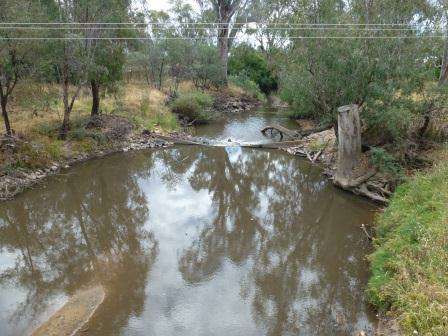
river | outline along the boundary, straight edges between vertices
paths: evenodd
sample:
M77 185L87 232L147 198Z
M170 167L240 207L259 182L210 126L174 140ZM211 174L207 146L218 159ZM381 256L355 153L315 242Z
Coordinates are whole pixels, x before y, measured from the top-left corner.
M244 149L238 146L218 147L180 146L164 149L121 153L83 163L47 180L44 185L23 193L13 200L0 204L0 336L24 335L61 306L78 289L91 283L101 283L106 289L106 298L81 335L195 335L352 335L362 330L371 335L375 326L375 315L366 302L364 292L368 275L368 265L365 258L370 246L359 226L371 224L376 210L369 202L334 188L321 174L321 169L301 159L276 150ZM260 128L274 121L293 128L291 121L267 113L254 113L199 127L195 135L224 142L229 140L241 142L269 141L259 133Z

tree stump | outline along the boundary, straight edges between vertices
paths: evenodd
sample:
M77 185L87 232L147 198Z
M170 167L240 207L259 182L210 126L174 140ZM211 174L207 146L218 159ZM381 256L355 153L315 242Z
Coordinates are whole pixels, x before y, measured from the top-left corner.
M356 178L354 175L354 171L359 163L361 155L361 128L359 114L359 106L354 104L338 108L338 154L337 169L334 180L334 183L343 188L356 187L353 184Z

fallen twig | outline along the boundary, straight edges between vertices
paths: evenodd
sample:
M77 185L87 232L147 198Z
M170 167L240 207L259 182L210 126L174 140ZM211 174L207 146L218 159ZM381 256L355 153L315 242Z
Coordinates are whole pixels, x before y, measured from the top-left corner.
M363 225L362 223L361 228L367 237L371 242L372 238L372 237L368 232L364 223Z

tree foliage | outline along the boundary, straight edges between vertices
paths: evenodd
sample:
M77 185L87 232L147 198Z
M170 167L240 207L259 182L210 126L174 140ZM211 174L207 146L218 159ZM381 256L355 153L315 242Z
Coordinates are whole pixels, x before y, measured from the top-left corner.
M277 80L269 69L267 61L261 52L246 44L241 44L232 51L229 63L229 74L234 76L241 75L246 76L258 85L261 91L267 94L277 90L278 87Z

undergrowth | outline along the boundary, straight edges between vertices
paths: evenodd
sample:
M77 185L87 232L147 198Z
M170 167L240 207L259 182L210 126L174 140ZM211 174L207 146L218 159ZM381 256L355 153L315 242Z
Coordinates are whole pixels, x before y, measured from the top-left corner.
M163 92L140 85L125 84L120 91L113 92L106 92L101 101L100 110L101 114L108 123L105 127L89 127L90 119L91 98L88 90L82 93L75 103L72 111L70 126L66 141L58 140L62 117L62 107L59 97L59 87L55 85L43 85L31 82L22 84L18 86L16 98L11 101L11 114L12 124L18 140L13 149L0 148L0 174L4 173L9 174L18 169L37 169L46 168L54 162L66 159L81 154L89 154L96 151L110 148L116 140L123 140L122 135L127 135L127 128L131 128L137 133L145 129L156 129L161 132L176 130L178 126L178 121L165 104L166 96Z
M171 104L171 110L175 113L181 116L186 118L190 121L194 121L200 123L204 123L209 121L213 118L211 109L213 104L213 97L209 94L204 92L198 91L193 91L186 93L181 93Z

